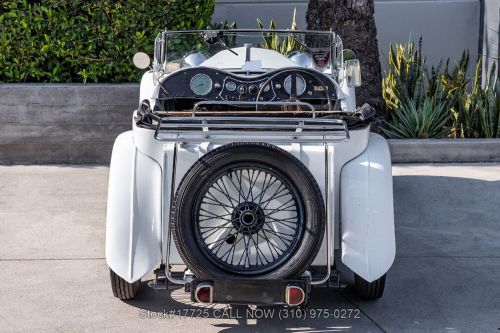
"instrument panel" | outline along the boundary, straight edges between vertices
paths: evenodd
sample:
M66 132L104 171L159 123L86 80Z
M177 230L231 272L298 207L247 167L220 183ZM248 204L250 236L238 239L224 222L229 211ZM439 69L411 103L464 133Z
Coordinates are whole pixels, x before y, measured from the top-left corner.
M295 74L295 87L296 97L300 99L325 99L325 86L332 99L336 99L336 88L332 81L323 74L312 69L299 68L296 74L292 68L280 69L262 74L254 75L247 75L235 73L231 73L217 69L202 67L180 69L163 80L159 98L164 99L192 98L193 99L221 101L256 101L257 97L261 101L281 101L288 100L292 93L293 84L292 74ZM317 80L318 75L322 79L323 85Z

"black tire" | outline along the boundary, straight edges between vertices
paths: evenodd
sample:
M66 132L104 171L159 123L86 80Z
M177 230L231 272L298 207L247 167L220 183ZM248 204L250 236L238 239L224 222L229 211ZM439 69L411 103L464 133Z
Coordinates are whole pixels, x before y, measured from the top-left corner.
M133 283L130 283L123 279L110 269L110 278L112 289L114 296L122 300L129 300L135 298L139 288L140 284L140 280Z
M360 298L367 300L374 300L378 299L382 297L384 291L386 278L386 274L376 280L372 282L368 282L358 275L354 274L355 275L354 286L356 293Z
M325 210L322 194L312 174L296 157L273 145L262 143L232 143L213 150L198 160L185 175L178 188L172 208L171 225L175 243L183 260L197 277L206 278L249 276L259 279L281 279L298 277L308 268L318 252L323 239L325 224ZM203 243L200 234L201 225L200 212L196 213L204 199L199 198L210 190L211 181L217 182L220 178L213 178L227 171L231 179L233 170L240 170L240 187L243 169L248 167L253 172L262 167L264 172L276 173L289 185L297 199L293 199L301 209L295 218L300 219L300 225L293 236L297 238L300 232L300 240L295 241L294 246L283 260L265 271L255 272L245 272L232 262L234 269L222 266L215 257L207 254L208 244ZM222 242L229 242L228 238L233 237L232 242L243 239L249 244L255 233L262 232L258 230L247 234L238 234L236 230L230 229ZM263 235L275 222L262 226L273 219L264 214L259 216ZM234 213L230 216L229 228L234 226ZM259 255L258 236L254 254ZM265 191L261 187L262 194L258 203L260 205ZM260 206L252 208L254 212L260 210ZM257 257L255 267L260 265ZM250 268L250 257L247 264ZM248 195L245 202L249 202Z

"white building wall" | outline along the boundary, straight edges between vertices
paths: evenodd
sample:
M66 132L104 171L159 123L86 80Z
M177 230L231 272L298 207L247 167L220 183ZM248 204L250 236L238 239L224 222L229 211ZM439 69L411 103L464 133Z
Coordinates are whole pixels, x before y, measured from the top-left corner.
M424 52L428 58L428 63L433 64L437 63L440 59L449 57L458 60L465 49L469 49L472 61L477 59L480 28L480 0L375 0L375 18L378 31L378 41L382 67L386 67L387 52L391 42L405 42L411 38L416 41L422 36ZM300 28L306 28L305 14L307 9L308 1L291 0L256 0L252 1L238 0L216 0L214 21L221 21L236 22L239 28L257 28L256 17L260 18L267 24L272 17L280 28L290 27L294 8L297 8L297 22Z
M500 47L499 38L500 0L484 0L483 5L483 16L482 39L483 69L483 74L485 70L489 74L494 63L497 63L497 76L499 72L499 55ZM483 75L483 81L484 83L487 75Z

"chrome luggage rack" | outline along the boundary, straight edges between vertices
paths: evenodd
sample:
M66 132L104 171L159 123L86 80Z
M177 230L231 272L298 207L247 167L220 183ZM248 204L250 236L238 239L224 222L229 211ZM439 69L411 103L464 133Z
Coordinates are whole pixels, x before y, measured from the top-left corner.
M228 112L206 111L196 111L199 103L190 112L177 111L164 112L165 116L159 118L155 133L155 138L162 141L177 142L197 142L208 141L216 143L224 143L238 141L254 142L285 143L293 142L306 143L343 142L349 140L349 131L344 120L338 119L316 118L317 112L313 109L306 111L232 111ZM276 115L289 115L286 117L277 117Z
M294 142L312 143L348 141L349 133L346 123L342 120L336 119L305 119L285 117L240 117L199 116L195 117L169 117L159 120L155 135L156 140L175 142L193 142L208 141L216 143L235 142L233 141L283 143Z
M232 111L228 112L220 111L197 111L201 102L194 106L192 111L164 112L165 116L159 118L155 133L155 138L162 141L177 142L198 142L209 141L215 143L224 143L237 141L254 142L287 143L295 142L302 143L344 142L349 140L349 133L346 121L339 119L316 118L317 112L308 103L296 102L289 102L273 103L282 106L299 106L305 104L312 110L288 111ZM249 102L254 105L267 103L265 102Z

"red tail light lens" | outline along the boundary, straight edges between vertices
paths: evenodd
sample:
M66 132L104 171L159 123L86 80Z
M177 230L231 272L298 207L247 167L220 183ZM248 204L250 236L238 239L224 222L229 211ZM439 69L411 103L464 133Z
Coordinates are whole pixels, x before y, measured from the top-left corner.
M299 305L304 302L305 297L305 293L303 289L301 287L293 285L288 285L286 289L286 303L289 305Z
M195 297L198 302L203 303L208 303L208 304L212 303L213 299L213 286L209 283L201 283L197 285L195 292Z

